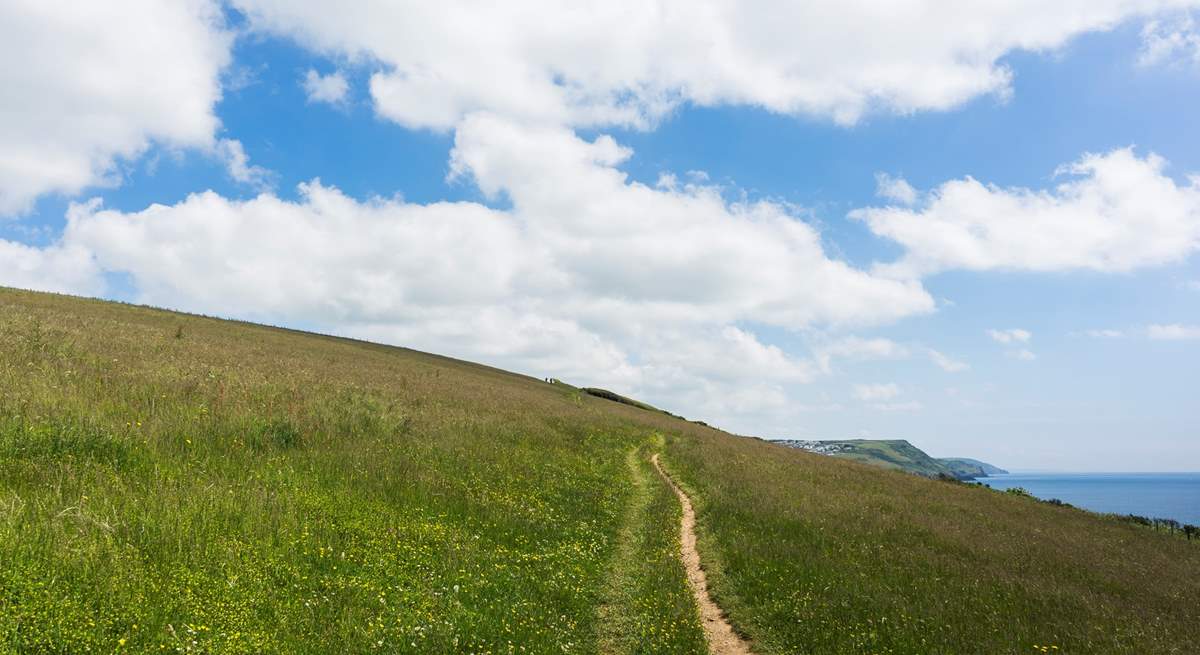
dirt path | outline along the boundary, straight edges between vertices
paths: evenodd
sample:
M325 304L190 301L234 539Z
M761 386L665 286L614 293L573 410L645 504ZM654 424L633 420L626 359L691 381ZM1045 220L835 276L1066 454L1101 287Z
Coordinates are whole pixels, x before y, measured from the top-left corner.
M682 517L680 538L681 546L681 555L696 604L700 611L701 619L708 645L709 653L713 655L753 655L748 643L735 633L718 605L714 602L709 594L706 575L701 566L696 544L695 527L696 522L694 509L688 497L663 469L659 462L659 456L656 452L651 459L658 472L672 488L678 497L682 507Z

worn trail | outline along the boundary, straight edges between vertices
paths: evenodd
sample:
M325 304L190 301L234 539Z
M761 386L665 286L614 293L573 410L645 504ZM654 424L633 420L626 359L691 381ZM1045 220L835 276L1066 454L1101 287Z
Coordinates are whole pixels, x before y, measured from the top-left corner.
M676 493L682 506L682 517L680 537L682 558L693 595L700 612L709 652L713 655L752 655L748 643L735 632L719 606L714 602L709 593L706 574L701 566L696 544L695 526L696 522L694 509L689 498L660 465L657 452L651 459L658 472Z

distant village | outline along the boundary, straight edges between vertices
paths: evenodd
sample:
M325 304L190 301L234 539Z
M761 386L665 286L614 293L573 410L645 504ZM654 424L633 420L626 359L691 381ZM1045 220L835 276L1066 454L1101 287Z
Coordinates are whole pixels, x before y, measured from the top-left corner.
M830 455L841 452L851 451L855 449L854 445L840 442L832 442L809 440L777 440L775 443L801 449L819 454Z

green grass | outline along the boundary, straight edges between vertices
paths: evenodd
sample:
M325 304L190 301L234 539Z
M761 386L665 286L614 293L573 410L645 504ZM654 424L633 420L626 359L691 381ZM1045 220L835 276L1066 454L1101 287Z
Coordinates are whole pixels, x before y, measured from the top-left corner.
M700 523L701 554L731 619L765 653L1029 653L1034 643L1076 652L1193 652L1200 635L1200 548L1193 542L1074 510L966 486L941 483L794 451L495 369L404 349L124 305L0 289L0 653L488 653L699 652L701 640L694 609L677 559L679 506L645 461L654 450L693 495Z
M241 653L276 652L594 652L608 628L597 623L611 573L643 563L617 561L615 545L634 489L626 456L650 435L604 401L562 392L554 386L480 366L393 348L126 306L5 290L0 291L0 595L0 651L78 653L111 651ZM628 621L666 627L678 618L675 602L649 606ZM660 575L665 596L687 593L683 576ZM633 572L630 579L644 584L646 572Z
M1046 651L1074 653L1195 653L1200 638L1200 548L1195 543L1096 515L970 485L952 484L865 466L750 439L698 435L669 441L666 460L698 502L701 548L721 563L713 575L716 598L765 653L1025 653Z
M614 653L706 653L706 646L698 612L687 584L685 571L679 556L679 530L682 512L673 490L654 470L649 461L649 447L629 453L628 464L633 482L633 500L630 504L625 528L620 535L618 561L635 563L615 573L610 580L611 588L600 617L612 628L601 650ZM661 449L661 437L650 444Z

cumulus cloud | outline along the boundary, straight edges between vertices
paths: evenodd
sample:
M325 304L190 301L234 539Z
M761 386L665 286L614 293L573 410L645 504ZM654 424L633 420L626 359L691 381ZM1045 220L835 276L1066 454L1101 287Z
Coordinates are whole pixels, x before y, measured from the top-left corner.
M855 385L853 390L854 395L857 399L870 402L881 401L888 401L893 399L900 395L901 391L898 385L894 383L888 383L884 384L863 384Z
M1193 15L1187 11L1171 16L1147 21L1142 30L1142 47L1139 53L1138 61L1142 66L1163 65L1181 65L1200 66L1200 30Z
M0 239L0 284L18 288L53 292L92 295L102 293L105 287L102 275L86 248L76 245L56 245L44 248L39 248Z
M818 323L845 325L877 324L933 309L933 300L919 284L878 278L825 255L818 232L783 206L771 202L727 203L715 187L691 184L675 189L653 188L629 181L616 166L632 153L604 135L589 143L565 129L521 126L492 116L474 115L457 130L451 170L473 179L486 194L505 193L537 242L546 244L562 279L591 299L637 304L658 316L685 315L701 308L714 320L729 321L739 317L778 327L800 327Z
M313 69L309 69L302 80L302 86L310 103L324 103L337 106L345 104L348 98L349 85L344 75L339 70L324 76Z
M426 206L383 201L362 204L317 181L301 186L302 200L290 203L267 193L247 201L232 201L212 192L196 194L173 206L155 205L135 214L103 209L95 204L73 206L63 241L90 248L103 268L131 273L144 302L221 314L286 317L293 320L370 321L413 315L427 304L449 304L505 298L518 268L517 229L480 205L442 203Z
M1149 338L1157 340L1187 340L1200 339L1200 326L1177 324L1155 324L1147 326L1147 334Z
M1026 330L1017 328L1002 330L990 329L986 332L988 336L998 343L1004 344L1017 343L1026 343L1031 339L1032 333Z
M1022 361L1033 361L1037 359L1037 355L1028 349L1018 349L1007 353L1008 357Z
M7 63L0 67L0 88L4 88L3 119L0 123L0 215L25 212L38 196L49 193L74 194L89 186L113 184L119 179L118 162L141 155L153 142L172 147L211 147L219 123L212 110L220 96L219 75L228 61L231 37L222 26L219 8L209 0L133 0L117 3L0 2L0 57Z
M914 208L879 207L854 210L849 216L865 222L874 233L903 245L906 251L899 261L881 267L880 271L899 276L925 275L949 269L1054 271L1084 269L1103 271L1123 271L1180 261L1200 248L1200 175L1180 184L1164 173L1166 162L1155 154L1140 157L1127 147L1104 154L1089 154L1058 172L1071 178L1046 192L986 185L970 177L943 183Z
M934 301L917 282L880 278L827 255L818 232L785 206L767 202L728 202L716 188L696 183L654 188L631 181L617 167L631 152L606 135L585 141L568 129L519 125L490 115L474 115L457 130L452 160L453 174L511 202L506 210L470 202L415 204L396 199L356 200L317 180L301 185L299 200L284 200L269 192L248 200L233 200L211 192L195 194L172 206L155 205L139 212L115 211L94 203L72 207L62 244L90 252L99 268L129 275L142 302L209 313L322 326L333 331L471 358L532 373L546 372L613 386L713 412L788 411L787 387L814 379L833 357L891 357L907 351L886 339L843 338L810 357L795 355L760 339L755 325L801 330L875 325L934 310Z
M578 126L647 126L685 102L708 106L723 104L753 105L784 114L807 114L851 125L872 109L903 113L951 108L979 95L1008 93L1013 73L998 60L1013 50L1042 51L1058 48L1078 34L1110 28L1128 18L1187 4L1192 0L1064 0L1050 4L1028 0L987 3L924 0L891 6L877 4L768 2L748 11L743 4L721 0L618 1L583 5L536 0L484 4L463 2L328 3L308 1L234 0L256 29L292 37L313 50L382 63L384 67L372 76L369 87L379 113L406 126L449 130L474 111L486 110L526 122Z

